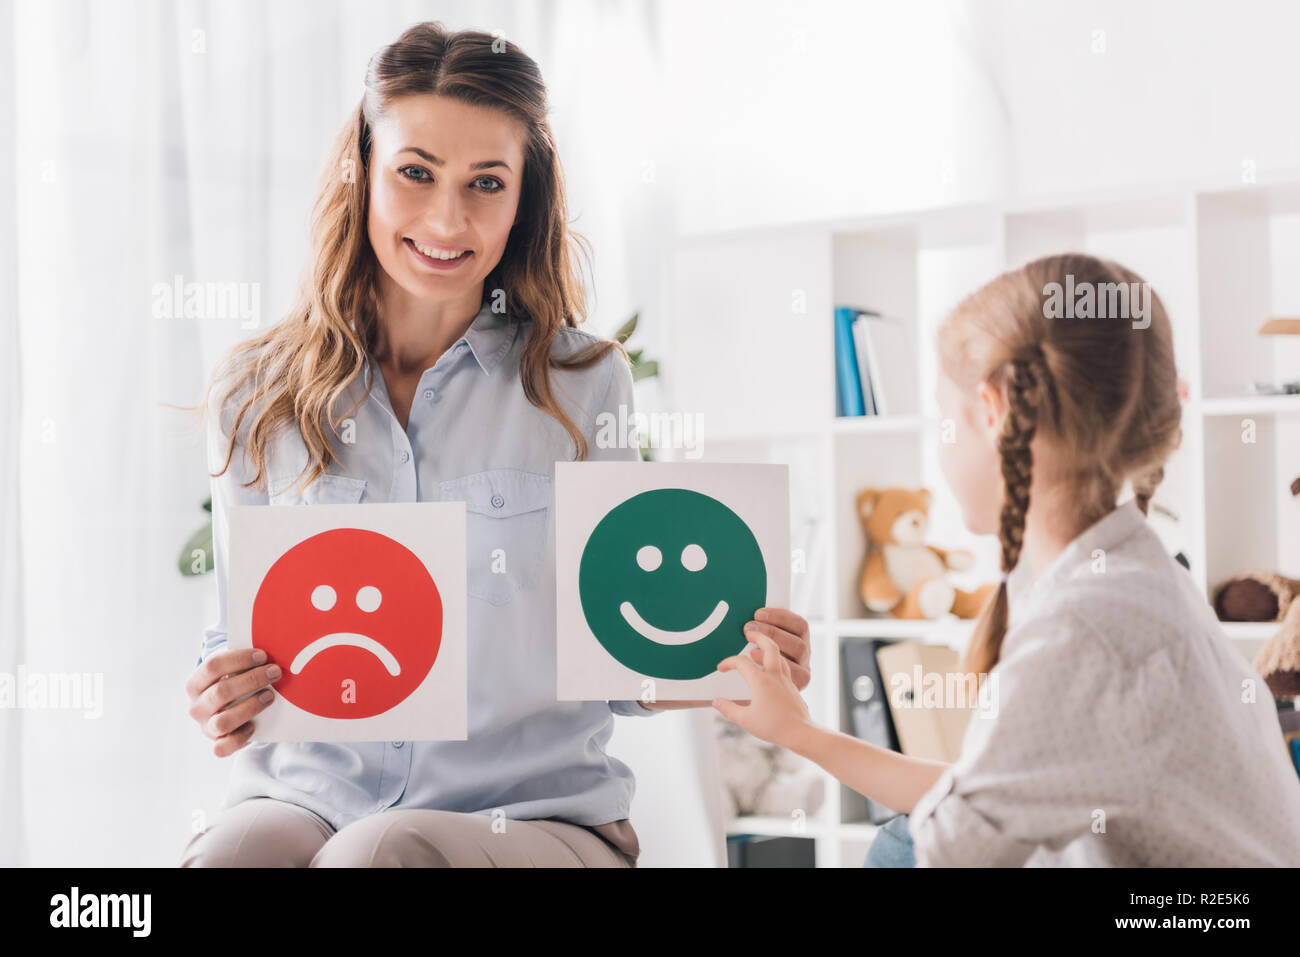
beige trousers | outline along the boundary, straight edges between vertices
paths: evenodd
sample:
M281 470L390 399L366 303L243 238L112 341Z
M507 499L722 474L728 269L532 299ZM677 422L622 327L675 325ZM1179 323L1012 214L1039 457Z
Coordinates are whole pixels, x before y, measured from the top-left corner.
M194 836L184 850L181 867L635 867L635 859L587 828L555 820L500 820L487 815L422 809L395 809L369 815L337 831L315 813L294 804L269 798L252 798L222 811L207 829Z

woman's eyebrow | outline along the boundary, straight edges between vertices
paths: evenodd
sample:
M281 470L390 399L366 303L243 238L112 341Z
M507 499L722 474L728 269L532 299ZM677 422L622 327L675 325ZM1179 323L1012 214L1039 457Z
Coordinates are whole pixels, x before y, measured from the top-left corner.
M398 152L413 152L435 166L444 166L444 161L418 147L408 146ZM470 169L475 170L487 169L499 166L504 168L508 171L513 172L510 166L502 160L486 160L471 164Z

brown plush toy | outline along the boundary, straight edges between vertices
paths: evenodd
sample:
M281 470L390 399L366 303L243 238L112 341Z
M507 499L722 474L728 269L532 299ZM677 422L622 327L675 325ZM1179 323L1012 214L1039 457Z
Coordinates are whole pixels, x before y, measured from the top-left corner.
M1269 571L1253 571L1234 576L1221 583L1215 590L1212 604L1221 621L1259 622L1278 621L1284 618L1290 605L1300 594L1300 581Z
M936 619L950 612L961 618L976 618L997 587L988 583L971 593L955 587L947 578L947 571L965 571L973 567L975 557L965 550L945 551L925 543L929 528L930 492L926 489L865 489L857 496L857 510L869 548L860 583L861 598L870 611L907 619Z
M1261 649L1252 664L1255 669L1265 681L1273 695L1278 698L1300 696L1300 601L1293 601L1283 620L1282 627Z
M1241 620L1282 620L1282 627L1261 649L1252 664L1277 698L1300 697L1300 581L1266 572L1256 574L1261 580L1246 576L1239 576L1220 587L1216 593L1215 608L1221 619L1227 620L1225 613L1254 612L1265 617L1236 619ZM1289 485L1292 496L1300 496L1300 476ZM1251 602L1251 591L1242 591L1250 585L1255 586ZM1265 588L1270 594L1261 594L1259 588Z

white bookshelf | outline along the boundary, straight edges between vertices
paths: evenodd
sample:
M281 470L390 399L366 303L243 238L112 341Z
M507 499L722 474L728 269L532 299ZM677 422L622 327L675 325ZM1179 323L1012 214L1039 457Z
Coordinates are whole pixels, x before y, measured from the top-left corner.
M1300 576L1300 504L1290 497L1288 483L1300 473L1300 396L1251 395L1250 381L1300 378L1300 343L1255 334L1269 316L1300 316L1300 170L1287 177L1241 186L1215 184L983 204L681 239L670 259L664 349L664 408L703 415L703 460L789 464L795 528L814 520L821 531L807 557L809 581L795 583L795 609L814 624L814 670L806 698L821 723L850 731L841 691L839 649L846 640L881 637L939 642L961 650L970 636L971 622L903 622L869 616L856 592L865 546L854 510L855 493L868 486L925 486L933 492L931 542L975 552L976 568L953 579L966 587L998 577L998 543L970 536L939 472L934 337L938 325L960 298L1002 271L1045 254L1078 250L1118 260L1152 283L1172 319L1179 370L1188 387L1182 444L1155 499L1177 513L1194 580L1204 595L1232 573L1260 567ZM840 303L875 309L907 323L915 354L915 415L836 418L832 311ZM809 820L743 818L731 823L729 832L805 836L816 840L818 866L859 866L875 832L859 796L827 777L825 805ZM1226 633L1250 659L1277 625L1229 624Z

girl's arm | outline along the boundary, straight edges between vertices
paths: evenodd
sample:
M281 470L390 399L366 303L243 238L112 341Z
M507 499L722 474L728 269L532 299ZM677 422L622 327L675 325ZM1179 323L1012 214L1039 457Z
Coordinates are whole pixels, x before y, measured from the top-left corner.
M752 698L748 704L717 698L712 704L725 717L757 737L793 751L817 763L842 782L867 797L901 813L908 813L942 774L948 765L932 760L909 757L821 727L812 721L811 716L791 677L790 666L771 637L761 634L750 637L758 646L757 662L742 654L726 659L719 665L719 671L739 670L749 686Z
M921 796L927 792L948 766L942 762L907 756L892 750L880 747L846 734L821 727L810 721L799 729L784 746L816 763L853 790L899 813L910 813Z

